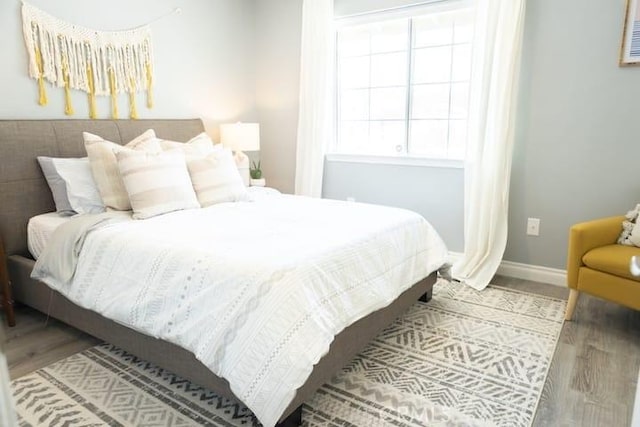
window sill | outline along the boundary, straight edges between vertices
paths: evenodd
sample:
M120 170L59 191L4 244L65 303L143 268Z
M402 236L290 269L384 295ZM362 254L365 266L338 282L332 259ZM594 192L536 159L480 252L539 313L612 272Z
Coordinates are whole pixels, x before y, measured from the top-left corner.
M333 153L325 155L326 161L331 162L360 163L409 166L426 167L434 167L460 169L464 168L464 160L439 159L419 157L399 156L379 156L369 155L341 154Z

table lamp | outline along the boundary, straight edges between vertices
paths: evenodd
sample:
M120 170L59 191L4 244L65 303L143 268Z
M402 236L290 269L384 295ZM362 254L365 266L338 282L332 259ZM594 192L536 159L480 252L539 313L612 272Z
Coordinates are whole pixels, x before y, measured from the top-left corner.
M220 124L220 135L222 144L235 152L235 160L246 187L250 182L250 170L249 158L243 151L260 151L259 123L246 123L238 122L231 124Z

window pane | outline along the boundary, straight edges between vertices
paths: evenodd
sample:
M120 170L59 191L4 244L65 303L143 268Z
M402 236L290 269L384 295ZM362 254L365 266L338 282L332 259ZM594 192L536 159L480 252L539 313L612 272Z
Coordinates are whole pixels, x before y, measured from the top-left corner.
M411 123L409 145L409 152L413 155L419 155L434 158L447 158L447 148L448 120L412 120Z
M412 91L412 101L411 118L416 119L447 119L449 114L450 84L433 84L431 85L421 85L413 86Z
M452 46L444 46L446 47L425 48L414 50L414 58L412 83L433 83L446 82L450 81Z
M401 20L397 20L384 22L370 25L371 33L371 52L374 53L390 52L395 51L403 51L407 49L408 43L408 19L403 19Z
M366 26L358 26L356 27L346 28L340 31L338 35L338 52L339 56L343 57L347 56L366 55L370 53L370 37L369 32Z
M407 52L401 53L381 54L371 55L371 87L390 86L406 86L407 80Z
M454 32L454 43L468 43L472 41L474 28L473 21L473 12L469 9L457 12L455 19Z
M414 33L414 47L420 47L433 46L450 45L453 40L453 18L451 13L440 13L425 16L414 19L413 25Z
M467 120L451 120L449 123L449 133L448 158L463 160L465 157L467 137Z
M455 83L451 85L451 101L450 118L459 119L466 119L468 114L469 88L469 83Z
M374 121L370 122L370 141L369 152L372 153L382 155L393 155L403 153L405 142L405 122L403 121Z
M339 78L340 85L342 89L357 88L364 88L369 86L369 79L370 73L369 71L370 59L367 55L363 57L358 57L344 58L340 59Z
M364 154L368 152L367 150L369 137L369 122L363 121L341 121L339 128L339 136L338 151L343 153Z
M384 88L382 89L371 89L370 102L370 120L384 120L395 119L404 120L406 116L406 88Z
M471 44L453 45L453 53L452 68L451 79L454 81L467 81L470 79L471 61Z
M369 120L369 89L357 89L355 90L346 90L340 93L340 116L341 120Z
M374 155L413 155L437 158L464 159L466 148L468 111L474 16L472 8L445 11L428 12L424 15L346 27L338 30L337 93L338 123L338 152Z

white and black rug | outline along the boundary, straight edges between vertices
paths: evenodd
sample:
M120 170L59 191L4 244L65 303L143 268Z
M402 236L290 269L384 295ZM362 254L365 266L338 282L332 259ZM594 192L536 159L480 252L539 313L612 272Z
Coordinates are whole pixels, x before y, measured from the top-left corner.
M322 387L304 407L303 424L307 426L395 426L460 425L528 426L532 422L562 325L565 301L491 286L481 292L455 283L439 282L434 289L434 298L428 303L417 303L382 333L329 383ZM259 425L251 413L241 405L220 397L177 376L108 344L103 344L65 359L12 382L17 411L23 426L65 425L82 426L192 426L196 425L229 426Z

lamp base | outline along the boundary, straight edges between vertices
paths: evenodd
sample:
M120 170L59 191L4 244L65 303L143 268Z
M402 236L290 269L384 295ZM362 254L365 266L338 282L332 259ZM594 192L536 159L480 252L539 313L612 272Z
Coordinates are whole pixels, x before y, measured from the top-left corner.
M234 159L239 172L246 187L250 185L250 164L249 159L247 155L241 151L236 151L234 155Z

